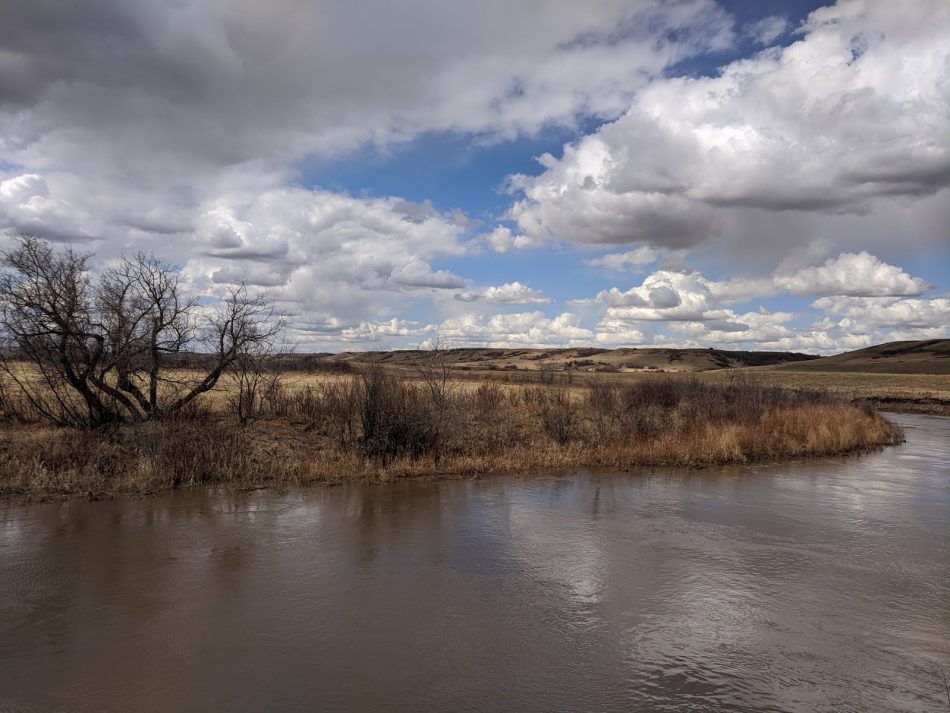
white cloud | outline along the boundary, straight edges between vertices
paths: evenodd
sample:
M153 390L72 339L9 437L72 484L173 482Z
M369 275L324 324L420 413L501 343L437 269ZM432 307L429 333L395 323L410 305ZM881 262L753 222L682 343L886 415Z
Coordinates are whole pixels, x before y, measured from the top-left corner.
M67 202L51 196L49 185L41 175L34 173L23 173L0 180L0 230L11 229L22 232L42 234L53 240L79 239L88 238L90 231L95 229L96 221L86 213L78 211Z
M416 336L436 333L452 346L528 347L597 345L605 347L631 346L704 347L833 353L897 339L950 338L950 298L927 299L888 297L821 297L811 305L822 313L807 326L797 324L809 316L804 312L758 310L737 312L719 304L709 286L716 284L699 275L660 271L646 278L643 284L625 292L617 290L603 291L597 299L606 305L595 326L588 328L579 314L565 313L551 319L541 311L490 315L463 314L446 320L437 326L407 327L403 334ZM348 336L371 333L369 325L361 325L361 330L346 330Z
M916 295L926 288L925 282L867 253L854 254L846 253L826 261L821 267L809 266L787 274L777 273L765 278L743 277L722 281L710 280L697 271L660 269L645 277L641 284L624 291L615 287L600 292L593 300L575 300L577 306L604 305L596 330L598 343L618 345L655 343L682 346L730 345L739 348L833 352L901 338L937 338L950 334L950 299L902 299L902 295ZM789 311L770 311L760 307L757 311L736 312L726 305L781 293L820 296L811 306L824 314L808 328L795 327L796 314ZM667 330L678 338L674 340L660 330Z
M524 196L512 205L511 215L528 237L548 236L584 244L619 244L643 241L654 247L684 247L717 237L737 212L861 213L872 203L929 196L950 185L950 58L950 5L940 0L893 1L841 0L837 5L818 10L809 17L799 42L726 65L718 77L657 80L639 92L625 115L565 149L561 159L543 155L541 176L515 176L510 184Z
M608 318L630 321L693 321L725 317L725 312L715 308L708 280L696 272L689 273L658 270L645 278L641 285L622 291L617 288L601 291L595 300L607 305Z
M499 253L506 253L513 250L519 250L533 247L537 247L541 245L541 241L530 238L524 235L517 235L512 233L511 229L506 226L498 226L489 233L481 237L490 250Z
M928 299L862 298L858 297L823 297L813 303L813 307L840 318L835 326L844 328L874 330L897 329L906 330L910 329L935 330L934 334L941 336L950 335L950 299L944 297Z
M503 136L530 133L552 123L571 125L579 115L616 116L625 108L630 93L677 61L731 42L730 19L710 0L608 2L592 5L560 0L538 5L490 0L472 4L429 0L409 6L378 0L357 3L333 0L318 3L186 0L172 4L107 0L92 7L37 3L5 3L0 6L0 42L5 50L0 72L0 154L17 163L47 170L56 165L107 167L114 174L180 181L182 166L192 167L192 176L252 162L293 162L309 154L338 154L368 141L381 144L408 139L428 131L456 131Z
M423 260L411 259L404 264L396 266L389 275L393 283L406 287L414 288L454 289L463 287L466 283L463 279L446 270L433 271Z
M888 264L865 251L858 253L844 253L826 260L821 266L806 266L790 272L779 270L769 277L737 277L722 281L707 283L715 299L724 303L742 302L786 292L799 296L839 295L844 296L908 296L919 295L928 288L927 282L921 278L911 276L898 266Z
M379 0L315 3L185 0L171 4L106 1L93 5L0 2L0 241L23 230L97 250L103 259L143 247L184 265L191 289L210 296L241 280L268 289L289 314L301 348L401 344L428 336L442 319L461 343L530 344L663 342L793 345L823 350L901 335L946 334L946 298L924 299L925 281L873 256L882 242L945 248L950 207L950 5L940 0L846 0L813 13L792 44L732 63L713 77L671 77L671 66L733 41L731 19L710 0L577 2L513 3L496 0L465 4L426 0L412 8ZM555 156L541 156L541 176L510 178L510 189L522 192L501 225L423 202L360 197L292 185L311 169L366 146L380 149L435 132L451 132L477 145L533 134L553 125L574 128L591 119L610 122ZM596 298L573 301L581 314L485 315L496 304L549 304L530 271L514 280L510 266L532 262L520 250L545 247L546 282L572 279L559 240L597 246L637 245L584 260L589 266L629 273L666 256L638 286L602 290ZM785 313L735 311L728 306L786 294L826 298L813 303L823 314L806 329ZM506 260L503 285L474 288L463 259L476 253L489 265ZM789 27L774 16L741 30L768 45ZM689 269L685 249L691 265L710 258L733 271L717 281Z
M645 336L643 331L624 320L606 317L597 324L595 331L595 340L598 345L605 347L619 347L644 346L652 343Z
M447 319L438 328L438 335L453 346L530 347L583 345L589 343L595 337L592 331L581 326L578 315L565 312L551 319L539 311L513 314L498 314L487 317L468 314Z
M412 7L376 0L356 4L343 0L317 3L187 0L171 4L106 0L91 7L46 3L0 4L0 182L0 234L33 231L56 240L85 240L108 256L128 249L155 248L208 269L218 283L246 270L247 277L273 287L305 251L301 222L298 208L277 198L306 167L370 145L381 149L434 132L456 132L486 143L534 133L553 125L573 128L581 117L616 117L625 109L633 92L682 59L728 44L732 38L731 19L711 0L607 2L588 7L569 0L552 0L540 13L534 4L494 0L473 4L424 0ZM344 254L357 260L358 288L371 281L406 287L456 288L464 284L459 276L428 268L429 249L407 260L414 243L390 251L372 238L361 249L340 225L331 230L316 226L318 254ZM491 250L502 252L538 245L534 239L501 226L484 238ZM394 222L373 225L373 209L364 226L369 236L381 236ZM269 266L224 267L214 260L259 261ZM339 286L351 270L346 266L326 278ZM320 193L320 202L337 204L351 199ZM338 250L327 248L327 236L345 241ZM406 231L400 226L388 239L395 245ZM445 218L462 228L467 217ZM450 249L458 243L454 233L446 242Z
M322 191L294 188L267 192L248 204L203 206L189 249L197 256L185 262L185 273L193 290L211 295L220 291L222 283L244 280L265 287L289 314L297 339L306 344L309 334L324 341L332 334L347 342L368 331L358 326L390 320L392 313L407 309L413 300L426 298L435 291L463 288L465 281L447 270L433 268L431 262L443 258L464 256L467 248L462 241L463 229L449 216L444 216L426 205L410 204L396 198L358 198Z
M455 299L466 302L480 301L498 304L547 304L552 301L541 291L534 289L518 281L514 281L498 286L491 286L479 291L459 293L455 294Z
M837 296L819 298L811 305L824 313L806 330L799 330L793 339L802 344L814 344L815 351L836 352L864 347L890 341L950 338L950 299L943 297L928 299L885 297L858 297Z
M744 34L756 42L761 45L768 45L772 43L787 31L789 27L789 22L787 18L777 15L763 18L754 22L749 23L744 26Z
M585 264L595 267L602 267L616 271L622 271L628 269L632 266L637 267L656 262L659 252L647 246L643 246L634 250L621 253L615 253L607 254L597 258L585 259Z
M417 337L432 333L434 329L433 325L419 326L417 322L402 320L394 318L388 321L380 322L363 321L357 326L342 328L339 335L333 334L332 342L356 343L362 346L371 345L381 349L380 342L397 338L410 337Z
M777 288L788 291L795 295L893 296L919 295L928 287L927 282L919 278L911 276L898 267L886 263L865 251L859 253L845 253L827 261L821 266L806 267L792 274L774 276L774 283Z
M740 348L745 345L754 345L760 349L776 348L786 340L794 339L795 331L786 325L795 316L787 312L773 312L762 311L739 314L729 314L728 318L709 321L679 323L671 325L671 331L701 342L706 345L713 344Z
M779 291L775 283L775 275L767 277L736 277L720 281L711 281L707 283L712 298L718 302L725 304L742 303L763 297L772 296Z

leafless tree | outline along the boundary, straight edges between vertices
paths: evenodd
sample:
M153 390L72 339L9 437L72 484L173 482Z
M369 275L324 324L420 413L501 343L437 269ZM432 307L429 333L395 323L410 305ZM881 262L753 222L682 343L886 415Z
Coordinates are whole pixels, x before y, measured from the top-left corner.
M178 270L143 252L109 266L95 281L89 274L90 255L66 247L57 249L38 237L23 236L12 249L0 254L0 334L7 349L0 349L0 366L38 414L63 425L88 426L163 418L172 415L212 388L241 355L273 340L284 326L264 296L250 293L245 286L233 287L215 309L184 296ZM169 354L199 352L201 369L196 377L187 371L164 368Z
M542 384L554 384L556 379L556 374L552 362L545 360L541 360L539 363L539 382Z
M454 356L450 351L447 344L443 338L437 335L431 346L421 357L416 365L416 371L426 390L432 403L440 410L444 410L444 406L448 398L451 386L451 375Z
M275 410L285 392L285 373L283 367L284 363L279 357L290 353L293 348L275 338L246 344L239 352L230 369L232 387L229 391L229 402L234 413L242 426L247 426L262 417L266 412Z
M447 343L441 336L437 335L432 345L419 362L416 367L428 401L431 424L430 429L432 435L434 456L437 464L441 458L443 443L446 436L455 426L453 422L458 415L451 410L451 393L456 386L451 380L454 356L449 349Z

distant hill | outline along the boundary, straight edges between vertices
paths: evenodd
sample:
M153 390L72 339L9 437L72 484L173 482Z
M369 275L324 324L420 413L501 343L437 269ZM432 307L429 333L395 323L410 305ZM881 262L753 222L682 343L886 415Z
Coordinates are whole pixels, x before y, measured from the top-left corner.
M656 371L695 372L751 366L763 366L810 360L819 358L801 353L704 349L628 348L614 349L582 348L548 349L516 349L464 348L447 350L446 355L453 368L465 370L556 370L569 369L592 372L633 372ZM431 352L415 350L398 350L381 352L350 352L332 356L319 356L321 361L353 364L376 362L396 366L411 367L430 358Z
M613 349L585 348L539 349L464 348L446 350L447 361L455 370L555 370L572 369L585 372L696 372L747 367L760 367L772 370L896 374L933 374L950 375L950 339L893 342L826 357L791 352L739 351L712 349L625 348ZM296 368L346 370L360 364L379 363L400 367L412 367L428 361L432 352L419 350L396 350L372 352L347 352L339 354L301 354L288 357Z
M890 373L901 374L950 374L950 339L943 340L897 341L804 362L786 363L773 367L783 370L837 372Z

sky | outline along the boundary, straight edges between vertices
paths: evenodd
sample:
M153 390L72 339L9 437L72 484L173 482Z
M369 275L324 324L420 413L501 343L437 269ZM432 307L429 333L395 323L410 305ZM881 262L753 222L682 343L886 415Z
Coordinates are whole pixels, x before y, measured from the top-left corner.
M142 249L180 266L189 292L212 303L238 282L265 291L288 319L290 341L302 352L453 346L706 347L835 353L890 340L950 338L950 2L943 0L736 1L692 0L400 0L88 0L12 0L0 4L0 249L25 232L96 254L96 265Z

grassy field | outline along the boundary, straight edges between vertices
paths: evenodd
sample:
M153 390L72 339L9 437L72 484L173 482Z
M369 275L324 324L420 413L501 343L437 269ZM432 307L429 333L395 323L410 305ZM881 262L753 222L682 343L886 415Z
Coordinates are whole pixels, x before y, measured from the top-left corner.
M696 379L703 383L724 384L739 378L757 385L794 390L828 390L848 400L870 403L888 410L950 414L950 374L911 373L825 372L813 370L800 370L784 367L747 367L689 372L580 372L527 370L507 371L472 369L452 371L452 379L462 388L473 388L482 383L493 383L505 388L542 384L546 382L578 389L586 388L591 384L601 382L620 384L669 379ZM290 373L287 378L292 388L303 388L343 377L324 373ZM415 373L411 367L402 367L403 372L411 378Z
M908 374L950 375L950 340L931 340L893 342L813 360L784 364L781 368L810 371L853 373Z
M627 348L606 349L588 348L525 349L462 348L447 350L444 355L456 370L491 371L514 371L569 370L581 373L601 373L700 372L704 370L791 363L812 360L818 357L794 353L739 351L708 349ZM323 360L347 364L379 363L389 366L411 368L431 360L432 352L413 350L377 352L352 352L335 355L321 355Z
M827 391L776 388L757 383L759 378L710 371L700 375L562 374L554 383L520 382L511 374L459 372L460 378L445 378L408 369L373 367L351 374L289 373L252 422L242 426L232 411L232 384L225 380L196 407L171 418L93 430L54 427L17 412L9 397L0 435L0 493L38 498L77 494L98 497L210 484L239 488L346 482L383 482L407 476L449 477L606 467L614 469L666 466L694 467L839 454L872 449L901 440L901 431L872 410Z
M584 386L599 380L620 380L621 384L643 379L695 377L710 384L733 380L738 370L751 383L790 389L828 389L846 398L887 409L950 414L950 340L927 340L915 342L895 342L828 357L813 357L791 353L736 352L708 349L583 349L456 349L444 353L455 379L469 383L487 381L503 384L528 384L546 382ZM432 356L430 352L411 351L352 353L337 355L309 355L302 357L314 366L340 365L350 367L379 362L411 375ZM323 378L313 371L297 376L303 384Z
M917 412L950 413L950 374L902 374L863 372L828 372L767 367L746 369L742 373L753 383L789 389L823 389L838 393L851 400L864 401L892 410ZM712 381L728 380L731 375L727 372L718 371L701 373L700 378Z

